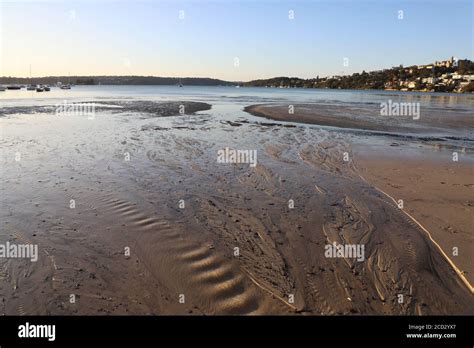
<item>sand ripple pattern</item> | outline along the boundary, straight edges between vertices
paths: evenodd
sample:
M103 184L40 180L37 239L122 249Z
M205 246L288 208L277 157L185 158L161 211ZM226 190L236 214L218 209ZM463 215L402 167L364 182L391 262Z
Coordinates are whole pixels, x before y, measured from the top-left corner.
M260 289L251 283L244 272L233 262L219 253L210 245L205 245L186 235L184 227L177 220L171 224L167 220L154 217L139 209L136 203L118 199L108 199L104 201L106 209L127 226L127 230L134 236L134 243L132 249L137 249L138 258L151 274L174 293L177 299L181 293L185 296L185 301L189 301L203 313L210 314L256 314L265 312L267 299Z

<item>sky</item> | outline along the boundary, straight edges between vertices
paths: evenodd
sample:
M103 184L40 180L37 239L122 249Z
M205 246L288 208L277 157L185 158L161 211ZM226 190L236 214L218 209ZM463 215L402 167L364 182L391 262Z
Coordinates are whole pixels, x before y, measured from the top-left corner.
M311 0L304 1L252 0L194 0L182 1L118 0L42 1L0 0L0 76L28 77L33 76L72 75L144 75L180 77L209 77L232 81L243 81L280 76L311 78L382 69L400 65L424 64L453 57L473 59L473 0L412 0L406 1L392 0Z

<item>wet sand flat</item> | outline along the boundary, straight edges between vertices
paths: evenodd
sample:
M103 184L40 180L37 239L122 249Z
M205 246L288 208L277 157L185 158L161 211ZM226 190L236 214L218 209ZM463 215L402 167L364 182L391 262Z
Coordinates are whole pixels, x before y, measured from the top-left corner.
M474 297L434 244L396 205L373 186L386 178L377 179L375 162L358 154L358 146L365 138L351 134L304 126L293 127L259 122L240 113L238 118L228 119L210 111L207 105L190 105L185 115L163 111L180 106L182 102L167 102L169 106L129 104L126 110L99 109L93 121L79 116L58 117L41 109L38 113L8 114L2 119L1 226L0 242L22 242L39 245L39 262L20 259L0 259L0 313L7 314L291 314L329 315L340 314L468 314L474 311ZM257 150L258 164L253 168L245 163L218 163L217 152L227 147ZM358 261L351 257L327 257L326 246L334 243L364 245L364 260ZM390 148L390 142L383 142L379 151ZM451 224L460 230L464 226L456 220ZM14 159L19 152L22 160Z
M473 138L474 120L469 110L460 108L453 110L447 110L437 107L420 107L419 115L381 116L381 104L369 103L357 105L339 105L318 103L320 104L291 104L291 114L289 105L260 104L248 106L244 110L254 115L280 121L285 121L326 126L373 131L409 134L429 135L436 136L441 133L453 137L460 136Z

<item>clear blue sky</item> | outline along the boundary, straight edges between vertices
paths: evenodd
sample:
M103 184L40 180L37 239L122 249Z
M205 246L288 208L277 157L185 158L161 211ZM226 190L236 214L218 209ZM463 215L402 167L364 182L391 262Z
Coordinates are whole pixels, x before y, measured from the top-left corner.
M212 77L236 81L279 76L296 76L306 78L380 69L397 65L421 64L448 58L452 56L473 59L473 0L345 1L340 0L312 1L292 1L248 0L218 1L203 0L181 1L110 1L105 0L89 1L17 1L0 0L1 28L0 76L29 76L30 63L33 76L58 75L143 75ZM289 10L294 10L294 20L289 19ZM344 57L348 58L349 67L343 65ZM234 66L234 58L239 58L239 67ZM184 19L179 18L180 10L184 11ZM403 10L403 19L399 19L399 10Z

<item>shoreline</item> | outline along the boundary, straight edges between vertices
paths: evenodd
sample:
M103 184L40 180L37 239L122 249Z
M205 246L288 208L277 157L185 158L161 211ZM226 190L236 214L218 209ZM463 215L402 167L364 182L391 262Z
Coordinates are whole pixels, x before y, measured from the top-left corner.
M273 90L291 90L326 91L335 92L339 91L344 92L388 92L386 93L392 92L404 94L429 94L443 96L464 96L462 95L471 96L474 92L450 91L418 90L408 90L386 89L353 89L331 88L319 88L321 87L313 88L299 87L283 88L275 87L253 86L248 86L236 84L234 85L225 85L217 84L213 85L199 84L188 84L182 87L190 86L188 87L208 87L231 88L257 88ZM102 83L100 84L73 84L74 87L85 87L98 86L115 87L124 86L129 87L133 86L142 87L155 87L159 86L166 87L179 87L179 85L173 84L110 84ZM11 86L25 86L19 90L21 90L31 83L0 83L0 86L6 87ZM38 83L39 85L44 83Z

